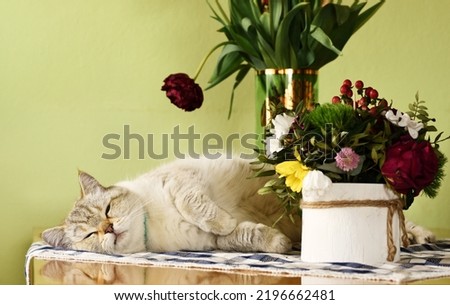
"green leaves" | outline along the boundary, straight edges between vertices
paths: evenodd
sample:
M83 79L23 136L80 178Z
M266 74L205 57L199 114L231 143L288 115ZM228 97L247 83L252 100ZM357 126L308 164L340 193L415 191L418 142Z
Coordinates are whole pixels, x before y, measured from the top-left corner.
M417 92L415 96L415 100L413 103L408 105L410 111L405 112L408 114L412 120L416 120L423 124L423 129L419 133L419 139L425 140L425 135L429 132L438 132L437 128L433 125L430 125L430 122L434 122L435 120L434 118L430 118L428 112L428 108L423 104L427 103L419 98L419 93ZM450 139L450 136L443 139L441 139L443 133L442 132L437 135L432 143L438 147L438 143L446 140Z
M222 52L217 60L216 67L210 79L206 89L210 89L237 72L239 75L236 79L232 92L231 105L233 101L234 91L242 80L242 75L246 75L249 67L259 71L268 68L290 68L297 69L304 68L319 69L340 55L344 46L351 36L369 20L386 0L380 0L375 4L364 10L366 3L361 3L356 0L350 5L342 5L340 0L335 3L329 3L323 6L320 0L275 0L269 1L269 9L265 12L259 0L229 0L229 13L224 12L219 0L214 0L214 5L207 0L213 14L212 18L218 21L221 26L219 30L225 35Z
M321 8L315 16L312 24L320 28L323 32L323 34L327 35L332 44L330 44L327 38L323 37L318 37L322 40L316 40L313 45L316 54L321 56L316 56L316 60L311 65L312 68L319 69L339 56L346 44L355 32L363 26L378 10L385 1L381 1L363 11L368 2L360 3L356 1L350 6L338 4L328 4ZM328 41L325 45L323 41Z
M339 49L334 46L333 42L328 36L321 28L314 25L312 25L311 28L311 37L318 41L321 44L325 47L334 52L338 55L341 55L342 53Z
M276 36L275 43L276 58L277 60L276 65L272 68L297 68L299 67L292 66L289 60L290 58L290 49L292 44L289 39L289 33L291 29L294 18L298 16L309 4L310 3L305 2L301 2L292 8L286 15L282 20ZM309 24L306 24L306 28L308 28Z
M270 20L269 18L270 24L270 34L272 39L274 39L278 30L280 23L283 11L283 8L282 1L270 1L269 4L269 10Z

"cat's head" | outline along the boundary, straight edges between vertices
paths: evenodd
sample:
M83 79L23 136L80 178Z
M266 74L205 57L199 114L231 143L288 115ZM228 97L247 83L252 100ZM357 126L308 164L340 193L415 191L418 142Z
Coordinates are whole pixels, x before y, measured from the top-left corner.
M42 234L43 240L53 246L69 249L84 250L103 253L127 253L145 251L145 231L146 215L139 197L132 192L122 187L116 186L104 187L94 178L85 172L79 172L81 195L66 218L63 225L45 230Z

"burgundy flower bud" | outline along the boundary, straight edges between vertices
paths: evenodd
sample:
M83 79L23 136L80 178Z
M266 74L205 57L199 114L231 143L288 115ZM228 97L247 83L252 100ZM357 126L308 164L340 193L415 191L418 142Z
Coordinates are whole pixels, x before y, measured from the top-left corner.
M172 74L163 80L164 84L161 88L162 91L166 91L166 96L170 99L171 103L180 108L186 111L192 111L196 109L201 107L203 100L203 92L200 86L192 79L186 74L182 73L178 73L176 74Z

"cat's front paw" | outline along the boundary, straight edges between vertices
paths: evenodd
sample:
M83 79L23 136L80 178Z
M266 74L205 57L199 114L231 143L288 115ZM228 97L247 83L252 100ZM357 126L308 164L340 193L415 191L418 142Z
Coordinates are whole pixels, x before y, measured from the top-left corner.
M277 230L264 226L259 224L258 226L262 226L257 229L261 229L265 240L265 244L262 250L265 252L278 253L286 253L292 249L292 242L288 237Z
M250 222L241 222L230 235L224 236L219 236L217 239L217 243L218 249L229 251L254 252L261 252L284 253L290 251L292 247L291 240L279 231L263 224L258 224Z
M208 231L216 235L220 235L224 236L229 234L234 231L237 226L237 221L236 219L232 217L227 215L229 217L224 217L220 222L216 219L207 221L206 220L204 228Z
M410 221L406 221L406 228L408 237L410 244L414 244L431 243L436 241L436 238L434 234L429 230L421 226L416 225Z

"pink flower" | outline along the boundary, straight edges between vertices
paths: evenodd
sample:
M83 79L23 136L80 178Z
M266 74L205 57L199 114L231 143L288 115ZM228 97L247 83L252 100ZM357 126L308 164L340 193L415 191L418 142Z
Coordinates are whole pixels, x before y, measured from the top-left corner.
M360 156L354 152L352 148L346 147L341 149L341 151L337 154L335 158L336 162L336 166L340 169L346 172L352 171L353 170L357 168L360 160Z
M170 74L164 81L164 85L162 86L161 90L166 91L166 95L174 105L186 111L192 111L198 108L202 105L203 99L203 92L200 86L192 79L188 75L184 73Z

